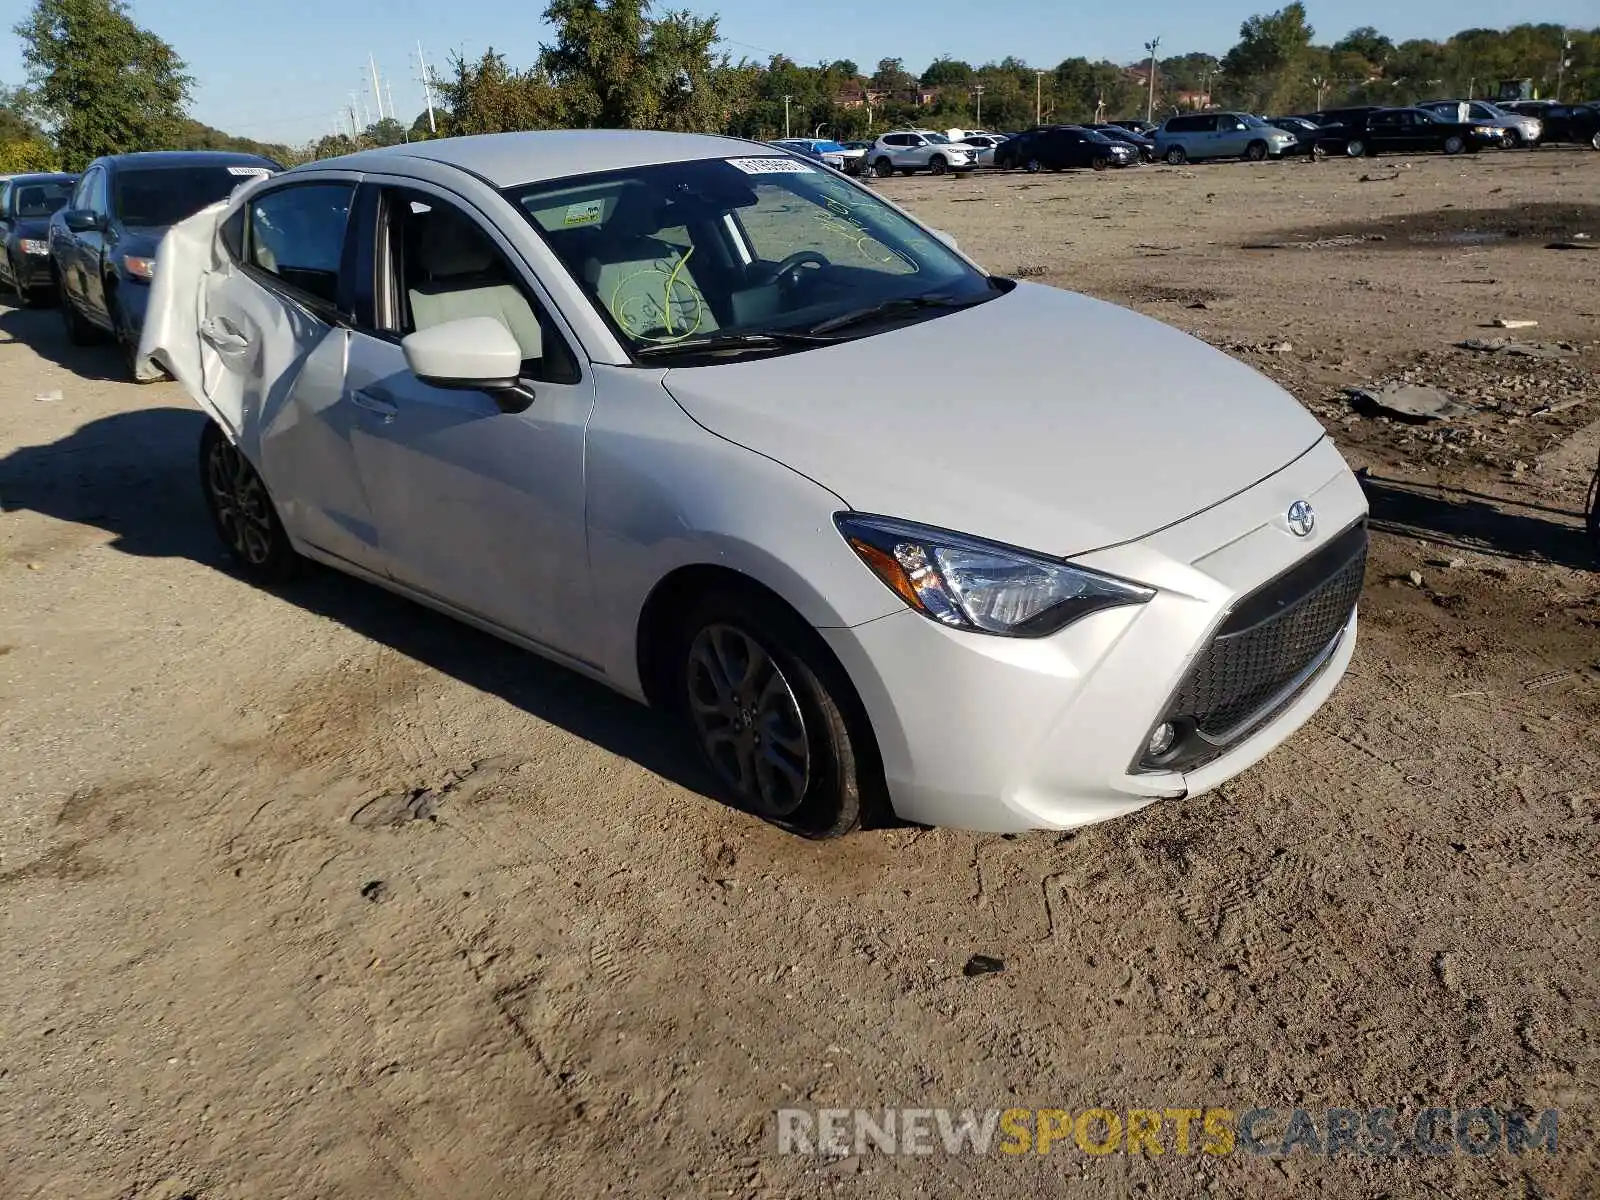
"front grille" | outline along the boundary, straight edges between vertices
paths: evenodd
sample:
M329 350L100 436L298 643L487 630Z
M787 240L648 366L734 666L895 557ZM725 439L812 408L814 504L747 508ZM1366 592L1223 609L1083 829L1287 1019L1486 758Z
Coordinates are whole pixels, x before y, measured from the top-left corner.
M1362 590L1368 533L1364 522L1349 529L1313 555L1244 598L1231 611L1185 677L1162 720L1174 724L1185 734L1157 766L1188 769L1218 756L1271 714L1263 709L1285 706L1294 696L1284 694L1333 642L1348 621Z

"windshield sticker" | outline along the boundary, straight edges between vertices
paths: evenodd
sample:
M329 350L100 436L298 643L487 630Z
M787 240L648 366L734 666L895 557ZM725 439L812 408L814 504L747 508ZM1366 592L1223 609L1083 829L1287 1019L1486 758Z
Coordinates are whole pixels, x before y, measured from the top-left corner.
M229 174L236 176L259 178L265 178L273 174L267 167L229 166L227 170Z
M786 157L756 157L754 158L730 158L725 161L744 173L753 175L772 174L806 174L815 173L815 168L797 159Z
M604 199L596 199L571 204L566 208L563 224L568 227L592 224L601 221L604 208Z

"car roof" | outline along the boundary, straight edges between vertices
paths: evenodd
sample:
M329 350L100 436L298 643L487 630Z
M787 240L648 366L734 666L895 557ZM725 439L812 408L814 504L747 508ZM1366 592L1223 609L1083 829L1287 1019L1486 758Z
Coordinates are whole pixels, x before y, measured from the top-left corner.
M767 143L710 135L634 130L581 130L575 129L496 133L420 141L366 150L293 168L285 174L331 168L405 172L407 160L418 159L451 165L479 177L498 188L635 167L741 155L772 148Z
M80 178L79 174L67 172L31 172L13 175L0 175L0 182L40 182L75 181Z
M114 167L148 167L152 168L242 164L279 166L272 160L256 154L219 151L152 151L102 156L90 164Z

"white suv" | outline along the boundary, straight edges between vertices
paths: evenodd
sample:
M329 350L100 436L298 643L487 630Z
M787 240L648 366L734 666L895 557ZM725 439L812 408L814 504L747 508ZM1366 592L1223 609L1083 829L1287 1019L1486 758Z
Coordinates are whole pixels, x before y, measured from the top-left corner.
M896 169L907 175L922 169L940 175L950 171L965 173L976 168L976 150L964 143L951 141L946 135L931 130L895 130L880 136L868 152L868 159L874 174L880 177L890 176Z

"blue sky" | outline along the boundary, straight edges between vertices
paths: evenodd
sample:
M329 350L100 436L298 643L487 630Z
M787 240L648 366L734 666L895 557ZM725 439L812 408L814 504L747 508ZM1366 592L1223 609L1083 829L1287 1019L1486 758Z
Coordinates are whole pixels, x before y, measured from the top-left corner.
M174 44L198 80L191 112L209 125L263 140L300 143L330 132L335 113L355 88L373 105L365 68L369 51L392 84L395 108L406 122L423 108L414 56L417 38L441 73L452 49L475 55L492 44L519 65L531 62L546 31L539 19L544 0L372 0L368 3L277 0L246 5L237 0L134 0L135 18ZM1152 35L1162 36L1162 54L1199 50L1220 54L1234 43L1241 20L1279 6L1282 0L1228 0L1203 6L1188 0L1148 0L1133 23L1116 4L1065 5L1051 0L920 0L915 4L864 5L857 0L738 0L722 5L665 0L659 5L719 13L730 53L763 59L778 51L806 63L850 57L869 71L881 57L901 57L914 73L942 53L978 63L1012 54L1046 68L1072 55L1132 62ZM1594 25L1596 0L1539 0L1538 12L1499 0L1418 0L1399 6L1374 0L1309 1L1309 17L1320 38L1332 40L1354 27L1370 23L1395 39L1443 37L1468 26L1502 27L1519 19ZM10 85L23 81L19 46L7 29L0 47L0 82ZM24 3L12 1L2 7L20 16Z

